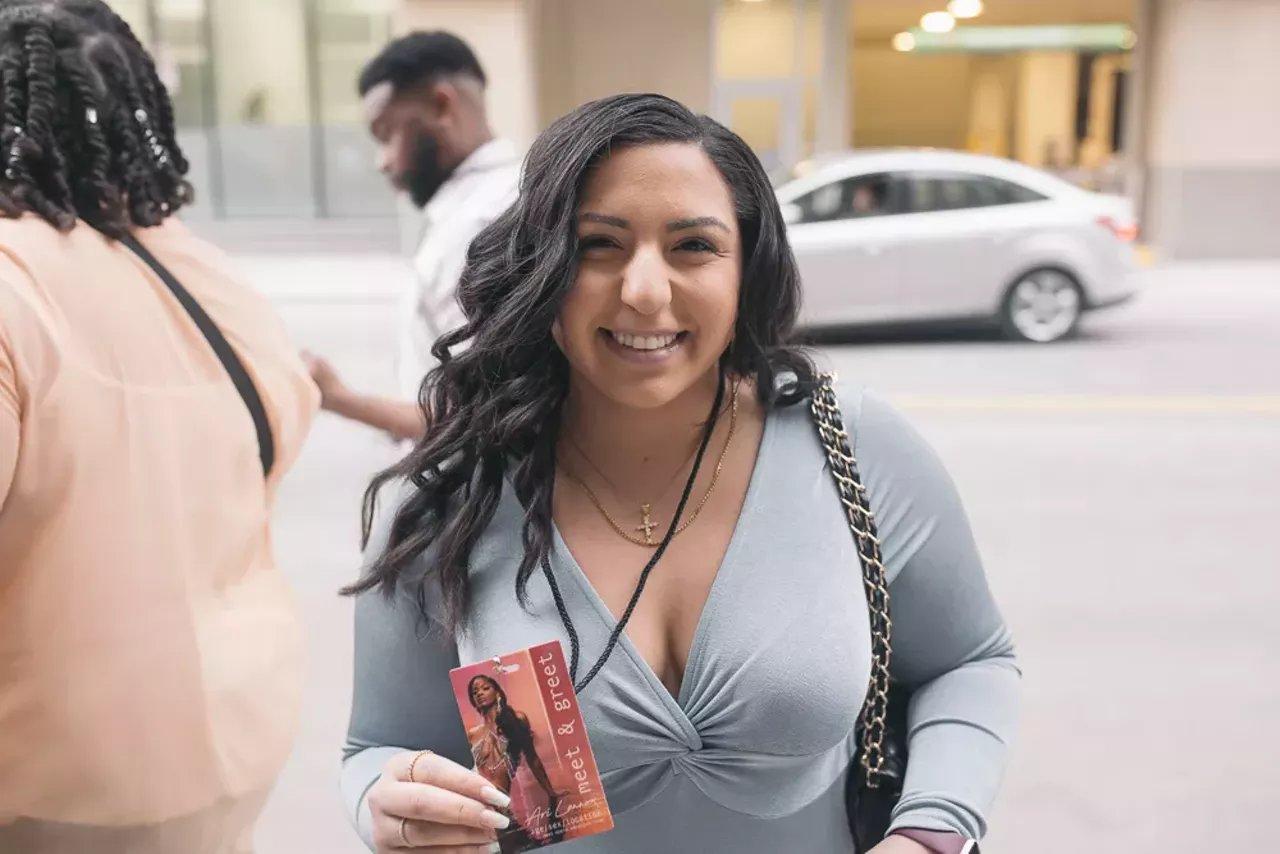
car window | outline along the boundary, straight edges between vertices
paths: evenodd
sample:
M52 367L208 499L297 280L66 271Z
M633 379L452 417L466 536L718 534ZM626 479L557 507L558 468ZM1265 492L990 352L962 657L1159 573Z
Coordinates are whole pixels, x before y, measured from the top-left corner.
M795 200L800 212L799 223L826 222L876 216L897 212L894 208L890 175L874 174L855 177L826 184Z
M909 179L908 206L912 212L924 212L947 211L1025 203L1042 200L1044 196L1019 184L993 177L958 173L936 174L916 174Z

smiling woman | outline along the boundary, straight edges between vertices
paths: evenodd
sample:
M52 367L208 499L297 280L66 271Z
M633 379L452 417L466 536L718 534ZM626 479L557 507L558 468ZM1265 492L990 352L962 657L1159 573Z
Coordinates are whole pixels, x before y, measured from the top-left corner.
M425 381L433 428L404 461L375 480L366 502L367 565L358 583L356 689L344 774L351 811L365 840L377 851L483 844L503 817L486 811L481 779L452 705L451 667L561 640L617 829L575 842L579 852L728 851L854 853L845 791L862 731L858 721L882 624L870 613L855 539L809 410L831 393L804 354L786 343L799 306L799 282L776 199L761 165L743 141L720 125L658 95L623 95L588 104L550 127L530 149L518 202L473 242L459 294L468 324L436 345L440 365ZM891 838L872 840L878 854L956 851L983 833L1015 720L1017 673L1007 632L991 599L960 504L937 459L894 411L854 387L841 396L873 509L880 516L885 578L894 598L893 678L914 689L909 794L897 804Z
M732 340L741 276L740 243L731 191L702 147L686 143L666 143L618 151L588 179L577 226L579 253L576 283L566 296L552 332L571 369L571 387L617 398L619 403L645 409L663 406L708 376ZM582 409L575 397L572 412Z
M801 401L815 379L809 358L785 344L799 306L799 284L772 189L750 148L724 127L663 98L631 96L599 101L556 123L532 146L519 201L473 242L457 296L469 323L439 340L434 354L442 363L423 388L436 426L408 459L379 478L369 492L366 522L380 486L423 470L436 475L406 511L429 526L406 532L410 548L439 540L443 602L452 624L463 622L467 600L466 563L476 539L491 518L504 474L529 509L529 547L517 575L520 595L551 546L552 490L562 436L636 436L635 409L680 432L678 459L670 462L672 434L663 433L616 452L631 470L615 474L641 490L656 471L669 483L691 454L717 383L718 367L752 385L761 408ZM656 362L620 341L682 333L685 339ZM462 503L451 525L437 512L436 501L452 498L478 473L487 484ZM401 569L390 554L356 585L360 592L396 580ZM455 457L465 447L475 458Z

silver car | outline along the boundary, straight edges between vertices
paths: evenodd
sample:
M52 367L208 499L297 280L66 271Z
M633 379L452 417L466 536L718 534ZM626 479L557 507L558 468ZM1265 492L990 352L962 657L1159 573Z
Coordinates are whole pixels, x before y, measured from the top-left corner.
M1013 161L957 152L925 150L885 150L840 155L813 162L777 190L802 275L804 294L802 326L810 329L864 324L994 319L1010 337L1044 344L1071 334L1084 312L1120 303L1134 296L1137 279L1136 227L1133 205L1127 198L1090 192L1046 173Z

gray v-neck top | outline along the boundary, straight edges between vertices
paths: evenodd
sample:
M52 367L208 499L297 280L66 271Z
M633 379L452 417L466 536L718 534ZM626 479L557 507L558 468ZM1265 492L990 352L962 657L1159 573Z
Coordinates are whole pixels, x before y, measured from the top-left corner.
M870 675L869 621L858 556L806 404L770 413L741 515L697 627L679 696L674 698L625 637L579 700L616 825L614 831L562 844L565 854L732 851L741 854L853 852L842 791L854 749L854 725ZM1017 724L1019 674L1010 635L990 594L960 498L935 453L900 415L880 399L857 390L841 394L842 407L880 532L892 599L894 678L912 686L908 776L894 826L950 831L981 839ZM437 626L425 626L408 596L363 595L357 600L354 701L342 775L344 797L362 838L370 844L370 814L364 798L391 754L429 748L470 768L473 761L447 674L451 668L553 640L570 647L545 579L534 574L528 611L515 600L514 579L521 552L521 508L509 489L471 558L474 618L467 633L446 640ZM581 642L584 673L601 652L615 621L557 534L551 564ZM383 548L395 497L388 494L369 549Z

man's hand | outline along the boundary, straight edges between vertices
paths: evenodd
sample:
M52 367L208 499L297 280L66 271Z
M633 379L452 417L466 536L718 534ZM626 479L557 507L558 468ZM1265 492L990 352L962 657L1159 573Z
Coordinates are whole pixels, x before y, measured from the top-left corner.
M346 386L328 361L304 349L301 356L321 394L321 407L327 411L385 432L395 439L417 441L425 432L424 418L417 404L356 393Z
M352 395L330 363L321 357L304 350L300 355L321 393L321 406L324 410L341 414L346 408L345 403L350 400Z

